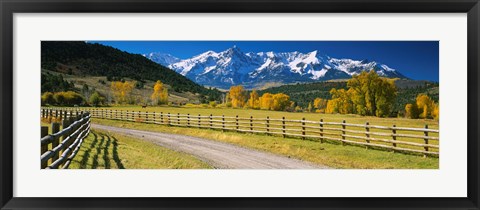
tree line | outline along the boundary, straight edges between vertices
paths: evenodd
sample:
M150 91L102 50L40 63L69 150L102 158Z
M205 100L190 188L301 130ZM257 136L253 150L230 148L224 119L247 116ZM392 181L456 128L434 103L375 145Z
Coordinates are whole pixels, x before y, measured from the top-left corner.
M290 101L290 97L283 93L272 94L270 93L264 93L260 96L255 89L249 93L245 90L243 86L239 85L240 86L233 86L229 89L226 100L226 106L236 108L245 108L258 109L280 111L291 111L294 104L294 102Z

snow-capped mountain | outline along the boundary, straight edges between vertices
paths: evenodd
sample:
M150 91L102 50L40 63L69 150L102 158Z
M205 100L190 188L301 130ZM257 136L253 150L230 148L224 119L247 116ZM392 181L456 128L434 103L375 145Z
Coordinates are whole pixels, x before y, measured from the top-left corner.
M313 51L308 53L294 52L281 52L283 53L270 52L244 53L238 47L234 46L222 52L208 51L188 59L181 60L168 54L156 53L151 53L145 56L156 62L166 66L174 70L192 80L200 84L222 88L228 88L233 85L242 85L248 88L258 87L270 82L281 83L307 82L320 81L335 79L344 79L349 78L366 70L375 70L380 76L391 77L406 78L400 72L383 64L374 61L362 60L342 59L332 58L326 55L322 55L317 51Z
M147 54L143 54L144 57L146 57L151 60L162 65L167 66L173 63L179 62L182 60L178 58L169 54L165 53L155 52L154 52Z

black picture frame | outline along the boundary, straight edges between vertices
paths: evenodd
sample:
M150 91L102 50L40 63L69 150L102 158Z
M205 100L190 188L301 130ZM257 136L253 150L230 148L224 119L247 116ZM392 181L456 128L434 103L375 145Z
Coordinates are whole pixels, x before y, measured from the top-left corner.
M1 53L0 116L1 121L0 130L1 141L0 146L1 163L0 168L0 203L1 209L65 209L69 208L88 209L272 209L321 209L387 209L479 209L479 148L478 139L480 130L478 125L479 111L479 49L479 20L480 6L478 0L386 0L382 1L374 0L254 0L234 0L228 1L214 0L101 0L79 1L55 0L0 0L1 14ZM257 13L261 12L272 13L286 12L291 13L467 13L468 23L468 164L468 196L464 198L279 198L23 198L13 197L13 132L13 122L19 119L13 119L14 104L12 104L13 98L13 14L18 13L158 13L166 13Z

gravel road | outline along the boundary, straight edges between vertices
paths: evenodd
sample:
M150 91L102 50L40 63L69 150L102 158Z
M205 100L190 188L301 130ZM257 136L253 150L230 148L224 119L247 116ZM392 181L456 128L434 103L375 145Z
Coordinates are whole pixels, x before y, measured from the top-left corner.
M182 135L153 132L122 128L96 124L92 124L92 129L100 129L141 139L152 142L163 147L190 154L208 163L216 168L227 169L319 169L327 167L305 162L300 160L260 151L252 149L245 148L231 144L200 138Z

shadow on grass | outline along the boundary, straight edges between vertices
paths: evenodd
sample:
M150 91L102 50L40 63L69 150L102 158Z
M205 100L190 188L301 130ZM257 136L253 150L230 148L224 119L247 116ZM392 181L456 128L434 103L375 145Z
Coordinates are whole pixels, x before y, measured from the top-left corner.
M114 137L112 135L113 141L113 150L112 152L113 158L119 169L125 169L125 168L120 159L118 155L118 140Z
M115 164L117 169L125 169L125 168L118 154L118 140L114 137L104 133L99 133L92 131L93 139L89 145L86 145L85 150L79 162L79 169L92 169L103 168L108 169L112 168L112 164Z
M83 169L87 168L87 164L90 157L90 154L92 150L96 145L98 141L98 135L94 132L92 132L92 134L94 137L94 139L90 145L85 151L80 162L80 168Z

